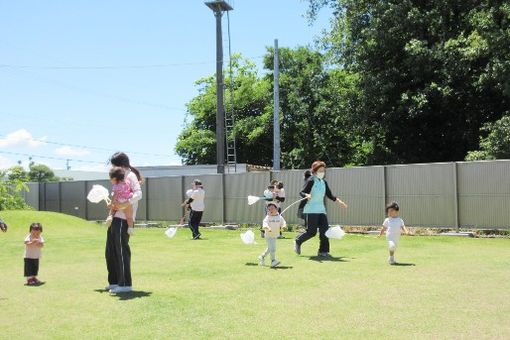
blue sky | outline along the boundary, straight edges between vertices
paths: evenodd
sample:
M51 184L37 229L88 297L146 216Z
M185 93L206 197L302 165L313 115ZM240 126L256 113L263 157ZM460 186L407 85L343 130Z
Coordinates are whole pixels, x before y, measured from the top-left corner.
M194 83L199 78L215 73L215 25L213 13L199 0L176 1L172 0L122 1L75 0L31 1L0 1L0 168L9 167L21 159L25 165L30 154L35 162L47 164L54 168L64 168L68 157L72 169L100 170L114 149L128 152L134 165L157 165L180 164L180 159L174 151L176 139L185 121L185 104L198 93ZM308 2L297 0L233 0L234 11L230 13L232 49L260 63L266 48L278 37L280 46L289 47L311 44L328 24L329 13L324 11L312 27L304 17Z

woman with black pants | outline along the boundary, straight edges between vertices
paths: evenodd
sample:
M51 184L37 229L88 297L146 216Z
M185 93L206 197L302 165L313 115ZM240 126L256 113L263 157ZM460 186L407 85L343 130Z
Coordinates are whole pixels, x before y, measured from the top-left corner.
M111 207L115 212L112 222L107 231L107 235L105 255L108 273L108 279L109 285L105 288L112 293L126 293L132 291L131 267L131 252L129 244L130 235L134 233L134 228L129 228L128 225L126 215L123 210L131 204L133 219L135 221L138 202L142 197L142 193L140 184L142 178L138 170L130 165L128 156L125 153L119 152L112 155L110 161L111 165L123 168L126 171L125 180L129 185L133 194L132 198L124 203L112 202Z
M318 252L318 256L323 257L330 257L329 250L330 252L329 240L325 234L329 227L326 211L325 202L325 197L329 198L343 208L347 208L347 205L341 200L333 195L327 183L324 179L326 166L324 162L320 161L316 161L312 165L311 169L312 175L306 182L304 187L300 194L303 198L307 198L307 202L303 210L306 228L306 232L298 236L295 240L295 252L301 255L301 245L308 240L316 235L318 228L320 236L320 244Z

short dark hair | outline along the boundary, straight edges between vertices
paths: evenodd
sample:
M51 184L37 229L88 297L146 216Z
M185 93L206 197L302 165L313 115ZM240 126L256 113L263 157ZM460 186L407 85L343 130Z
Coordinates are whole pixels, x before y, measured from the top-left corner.
M283 182L278 182L277 187L279 189L283 189L284 187L284 186Z
M312 176L312 174L311 170L305 170L304 173L304 179L307 180Z
M120 182L121 180L122 182L125 178L125 171L122 167L116 166L115 166L110 169L109 174L110 179L115 179Z
M38 222L35 222L31 224L29 228L29 232L31 232L33 230L37 230L37 229L41 231L42 233L43 229L42 224Z
M198 186L202 186L202 182L198 179L194 179L196 180L193 180L193 184L197 185Z
M392 202L386 206L386 209L385 210L387 215L389 209L392 209L396 211L399 211L399 206L397 202L394 201Z
M276 203L271 202L267 204L267 208L269 208L269 206L274 206L277 210L278 208L278 207Z

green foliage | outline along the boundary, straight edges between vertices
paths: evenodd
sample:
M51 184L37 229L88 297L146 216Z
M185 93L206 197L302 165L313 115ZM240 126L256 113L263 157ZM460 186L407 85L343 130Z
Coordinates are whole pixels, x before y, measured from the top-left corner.
M280 88L282 165L286 168L305 168L315 159L323 159L331 166L464 160L468 151L478 149L481 134L487 133L482 127L510 114L510 5L507 1L439 1L309 0L310 5L308 14L311 22L325 6L332 12L331 27L323 36L321 52L308 48L280 48ZM233 85L235 132L239 162L272 165L272 131L273 50L269 49L264 59L265 74L259 76L254 65L237 55L235 60L232 80L227 70L225 101L228 110L231 106L230 84ZM187 106L191 120L179 137L176 150L186 164L215 163L215 114L216 108L215 77L208 77L198 81L199 93ZM487 148L471 154L469 158L496 157Z
M36 165L31 165L30 168L28 175L31 182L55 182L59 181L59 178L55 176L54 172L47 166L43 164L34 164Z
M447 161L463 159L467 151L475 149L478 143L480 127L485 123L495 121L510 110L510 4L506 1L417 1L413 0L391 1L356 0L310 0L309 16L312 20L323 7L329 7L333 13L331 30L323 37L324 46L332 58L345 69L360 76L359 87L361 94L360 107L354 113L358 115L359 130L363 132L364 143L369 143L367 163Z
M237 157L239 162L246 162L253 163L253 160L260 160L255 164L268 164L272 155L269 148L272 136L266 132L270 125L271 114L269 105L271 98L269 89L270 85L268 81L259 77L254 64L238 55L235 55L232 67L233 76L231 80L229 69L225 73L225 80L226 88L224 98L226 110L232 110L231 102L233 98L236 123L234 129L237 145ZM196 84L199 88L199 94L188 103L188 113L192 120L187 125L179 136L176 146L176 152L182 157L184 164L212 164L216 162L216 140L215 136L216 118L216 82L214 76L199 79ZM233 91L229 91L232 85Z
M29 181L29 176L28 174L23 167L18 165L19 166L14 166L8 169L7 172L7 177L9 181L13 182L17 181L25 183Z
M26 173L21 166L16 166L4 171L0 171L0 210L8 210L29 209L29 208L21 194L24 191L30 191L26 183L28 178Z
M505 159L510 159L510 116L505 116L493 123L486 123L481 129L482 133L486 134L486 136L480 138L480 150L471 151L466 155L466 160L478 160Z
M356 76L341 70L330 69L323 54L308 48L301 47L296 49L280 48L280 55L280 114L282 158L283 166L287 168L301 168L309 166L315 159L324 159L331 165L339 166L353 162L353 157L359 154L356 143L360 142L353 131L350 114L354 103L358 96L355 84L359 80ZM273 114L273 52L270 48L264 59L264 66L269 72L262 76L258 75L255 65L237 55L233 64L233 78L227 70L225 96L226 110L232 110L232 97L235 119L234 132L236 140L238 162L272 166ZM176 151L186 164L215 163L216 159L215 127L216 105L216 85L214 76L198 80L199 95L189 102L188 111L192 120L179 136Z

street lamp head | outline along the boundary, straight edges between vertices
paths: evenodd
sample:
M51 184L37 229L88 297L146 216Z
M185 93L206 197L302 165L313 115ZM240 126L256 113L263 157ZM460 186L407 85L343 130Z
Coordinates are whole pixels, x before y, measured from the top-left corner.
M228 2L223 0L216 0L218 1L213 1L205 2L205 3L209 8L215 12L222 12L229 11L233 10L233 7L228 4Z

